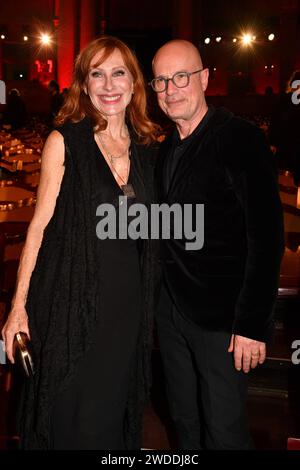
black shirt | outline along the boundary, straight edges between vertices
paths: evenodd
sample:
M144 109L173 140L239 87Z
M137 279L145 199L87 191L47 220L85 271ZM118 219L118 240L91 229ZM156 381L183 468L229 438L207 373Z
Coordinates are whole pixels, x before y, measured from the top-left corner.
M214 113L215 109L210 105L206 113L198 125L190 135L183 139L180 139L179 133L176 127L172 138L172 143L171 150L168 154L165 164L165 187L167 193L176 170L178 164L180 159L190 144L194 139L202 130L210 119Z

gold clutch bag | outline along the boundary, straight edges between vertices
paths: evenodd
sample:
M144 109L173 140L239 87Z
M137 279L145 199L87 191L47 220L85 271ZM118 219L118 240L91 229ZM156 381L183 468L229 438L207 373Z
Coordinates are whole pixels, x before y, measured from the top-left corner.
M33 377L34 373L34 366L29 338L25 333L19 332L15 336L13 346L13 354L15 362L21 369L27 378Z

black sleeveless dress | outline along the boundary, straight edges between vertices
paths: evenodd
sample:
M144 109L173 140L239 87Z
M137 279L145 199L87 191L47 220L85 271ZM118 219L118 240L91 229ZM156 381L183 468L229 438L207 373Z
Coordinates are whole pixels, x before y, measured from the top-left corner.
M107 450L124 449L124 417L129 385L130 373L141 321L141 281L140 262L138 241L128 239L97 239L96 261L97 267L97 281L100 294L97 302L98 320L94 334L94 346L79 362L75 375L70 386L56 398L51 415L51 448L56 449L82 449ZM102 203L109 203L115 205L118 216L119 204L119 196L124 196L103 156L95 143L97 148L91 161L94 166L96 183L93 198L94 210ZM133 202L143 202L144 194L143 184L132 159L130 168L129 181L134 187L136 198L128 200L128 206ZM96 225L101 218L95 216L95 237L96 235Z

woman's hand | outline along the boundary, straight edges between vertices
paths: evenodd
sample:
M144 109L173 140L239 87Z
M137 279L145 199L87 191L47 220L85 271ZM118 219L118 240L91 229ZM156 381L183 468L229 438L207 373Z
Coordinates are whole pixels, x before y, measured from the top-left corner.
M21 307L14 306L11 311L5 324L2 330L2 337L5 343L5 348L8 359L14 364L13 351L13 341L16 333L23 332L27 334L30 339L28 324L28 317L25 309L22 305Z

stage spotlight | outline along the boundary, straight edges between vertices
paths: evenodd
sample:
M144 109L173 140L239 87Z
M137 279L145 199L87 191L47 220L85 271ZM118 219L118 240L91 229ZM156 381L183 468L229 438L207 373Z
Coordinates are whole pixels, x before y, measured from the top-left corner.
M209 44L211 40L208 36L207 38L205 38L204 42L206 43L204 44Z
M220 43L222 38L219 36L217 38L216 36L216 40L215 38L216 42L218 42L219 44L219 41Z
M50 35L46 33L42 33L40 37L40 40L43 45L49 45L51 43L51 39Z
M269 41L273 41L275 37L276 36L272 33L268 35L268 39Z
M242 44L245 46L249 46L253 40L253 36L251 34L247 33L248 34L243 34L242 37Z

